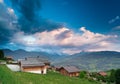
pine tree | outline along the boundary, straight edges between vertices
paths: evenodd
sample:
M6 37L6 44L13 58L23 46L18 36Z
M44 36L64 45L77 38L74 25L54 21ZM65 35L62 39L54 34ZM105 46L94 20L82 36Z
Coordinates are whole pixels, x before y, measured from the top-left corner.
M0 50L0 59L3 59L4 58L4 54L3 50Z

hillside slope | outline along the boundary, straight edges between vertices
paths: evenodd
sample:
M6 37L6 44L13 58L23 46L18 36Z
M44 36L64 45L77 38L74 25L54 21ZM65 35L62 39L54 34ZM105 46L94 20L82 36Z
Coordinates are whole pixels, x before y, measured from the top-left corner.
M36 74L21 72L13 72L8 69L5 65L1 65L0 68L0 84L100 84L97 82L92 82L85 79L82 79L74 77L70 77L64 76L58 73L54 72L49 72L45 75Z

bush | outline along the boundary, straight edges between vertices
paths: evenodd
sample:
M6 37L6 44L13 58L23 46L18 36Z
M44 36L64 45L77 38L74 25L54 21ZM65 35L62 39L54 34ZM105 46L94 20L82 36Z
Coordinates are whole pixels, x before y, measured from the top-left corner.
M115 82L115 72L117 72L113 69L112 69L110 74L109 81L111 82Z
M116 84L120 84L120 69L117 69L115 73L115 80Z
M79 77L81 78L85 78L86 74L86 72L85 71L81 71Z

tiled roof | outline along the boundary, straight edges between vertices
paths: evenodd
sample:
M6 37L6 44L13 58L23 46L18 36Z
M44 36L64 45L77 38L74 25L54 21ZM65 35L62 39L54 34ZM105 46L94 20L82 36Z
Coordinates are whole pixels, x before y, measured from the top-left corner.
M28 57L25 59L32 61L36 61L37 59L37 61L46 63L49 62L48 60L40 58L41 57Z
M21 62L21 66L25 67L30 66L42 66L46 64L43 64L49 61L47 61L37 57L27 57L29 58L24 58L26 59L19 61Z
M21 66L41 66L46 65L42 62L40 62L33 60L35 61L29 60L22 60L21 62Z
M61 67L64 68L66 71L71 72L79 72L80 71L77 67L73 66L63 66L65 67Z

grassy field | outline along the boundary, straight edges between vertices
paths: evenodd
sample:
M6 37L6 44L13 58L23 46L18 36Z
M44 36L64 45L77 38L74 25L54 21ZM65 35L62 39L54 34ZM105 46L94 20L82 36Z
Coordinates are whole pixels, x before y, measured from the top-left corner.
M0 65L0 84L100 84L98 83L89 81L85 79L81 79L76 77L70 77L64 76L58 73L50 71L45 75L36 74L21 72L13 72L8 69L5 65Z

